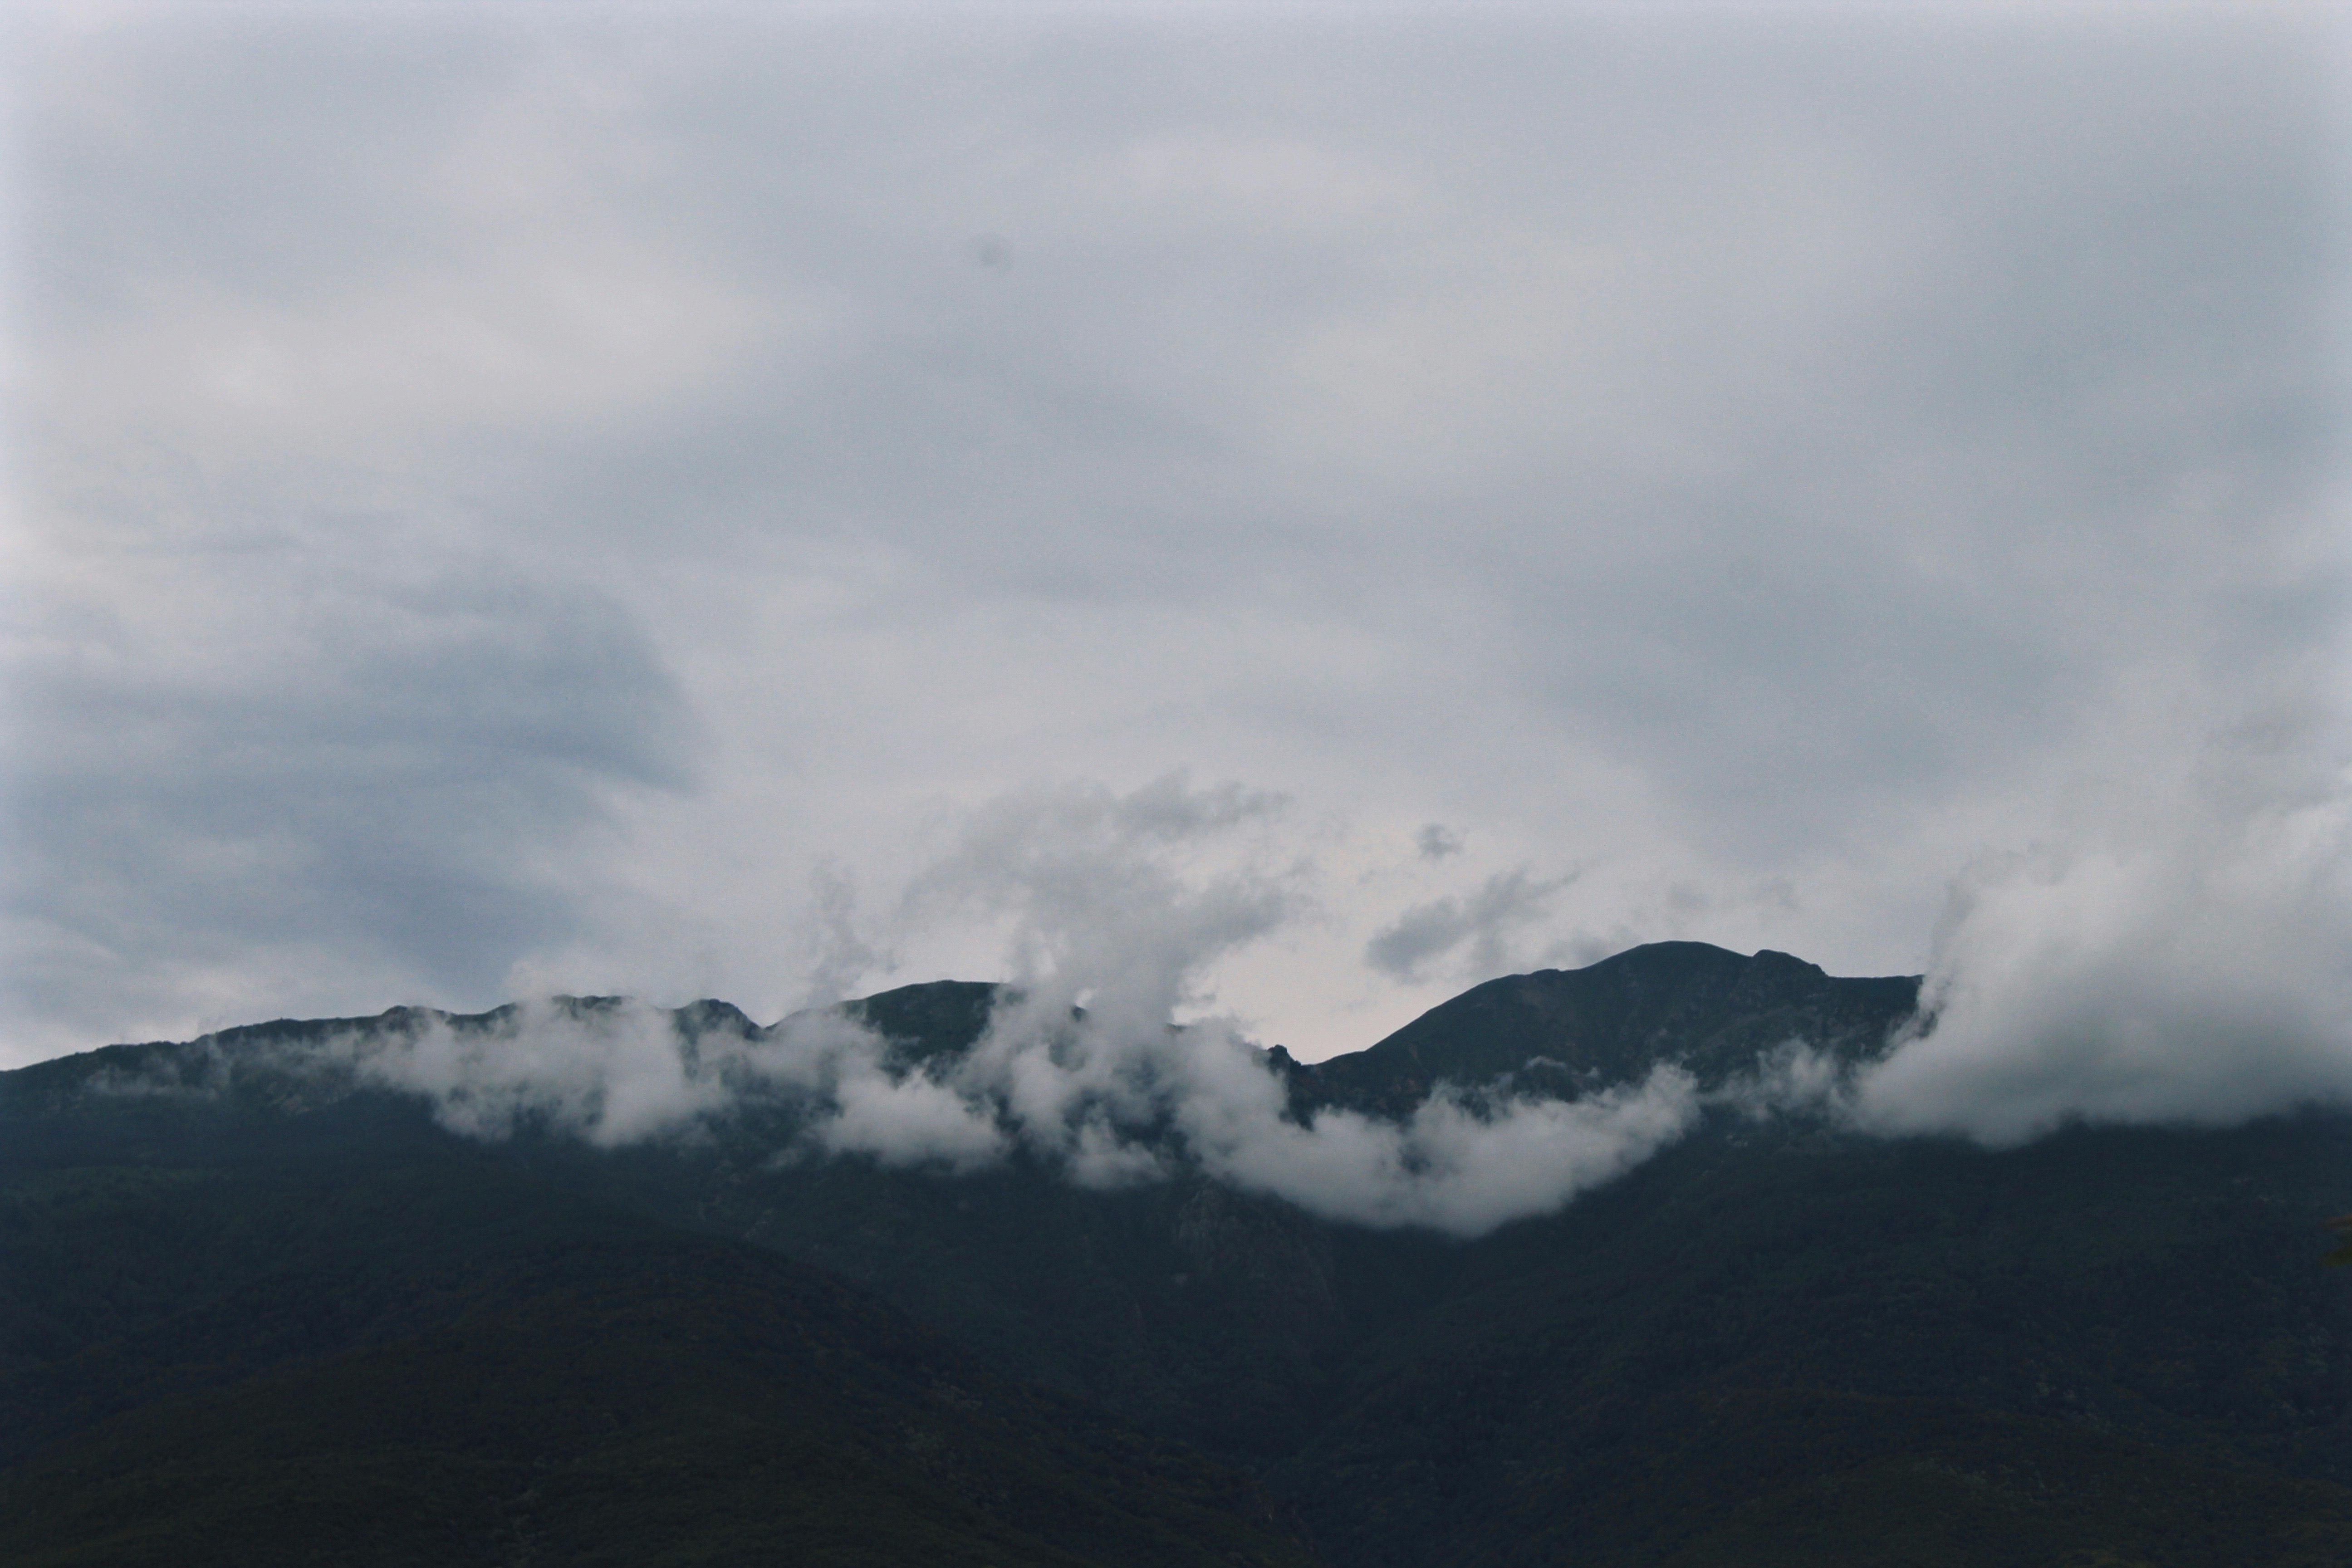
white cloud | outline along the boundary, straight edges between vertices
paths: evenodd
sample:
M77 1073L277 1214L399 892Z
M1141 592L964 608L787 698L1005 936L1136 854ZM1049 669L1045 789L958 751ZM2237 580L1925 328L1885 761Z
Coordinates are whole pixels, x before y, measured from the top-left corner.
M1419 1226L1465 1237L1554 1209L1683 1135L1703 1109L1694 1080L1675 1068L1579 1100L1512 1100L1474 1105L1445 1086L1402 1122L1328 1110L1303 1122L1288 1118L1284 1084L1262 1054L1219 1020L1176 1029L1164 1021L1138 1031L1092 1018L1043 1027L1034 1009L1015 1003L1002 1009L982 1046L964 1058L918 1069L892 1064L886 1042L833 1015L802 1015L768 1041L706 1032L689 1046L664 1013L631 1002L586 1007L562 1000L527 1005L488 1028L453 1029L436 1016L414 1030L331 1039L320 1053L275 1052L269 1064L310 1078L349 1070L359 1082L426 1097L443 1125L473 1138L503 1139L527 1121L610 1148L656 1139L703 1136L741 1103L782 1099L803 1111L802 1142L773 1151L785 1160L814 1152L966 1173L1001 1161L1017 1138L1083 1186L1113 1187L1165 1177L1184 1160L1232 1184L1283 1198L1327 1218L1376 1226ZM106 1082L109 1093L155 1087Z
M452 1130L483 1139L507 1136L520 1118L535 1118L605 1148L679 1132L727 1103L730 1095L716 1072L689 1066L667 1016L635 1003L584 1009L558 1000L524 1003L494 1027L457 1032L436 1016L414 1031L330 1041L324 1064L282 1054L274 1064L297 1069L347 1063L362 1081L423 1095L433 1101L437 1118Z
M1400 1124L1346 1111L1326 1111L1304 1126L1275 1119L1252 1100L1200 1100L1182 1108L1187 1129L1208 1168L1235 1184L1280 1195L1328 1218L1374 1226L1412 1225L1472 1237L1516 1219L1549 1213L1634 1165L1682 1135L1697 1119L1701 1103L1688 1075L1666 1067L1636 1086L1574 1100L1525 1100L1475 1112L1443 1088Z
M849 1076L836 1087L834 1113L817 1122L814 1139L833 1153L869 1153L890 1164L943 1163L960 1171L994 1163L1007 1148L989 1104L971 1100L919 1071L893 1079L871 1070Z
M2342 751L2307 717L2218 736L2184 776L2145 775L2091 801L2045 844L1979 860L1956 882L1922 998L1934 1026L1860 1077L1853 1111L1862 1124L1883 1131L1958 1131L1997 1144L2015 1143L2070 1121L2224 1125L2305 1105L2352 1106L2352 781L2342 770Z

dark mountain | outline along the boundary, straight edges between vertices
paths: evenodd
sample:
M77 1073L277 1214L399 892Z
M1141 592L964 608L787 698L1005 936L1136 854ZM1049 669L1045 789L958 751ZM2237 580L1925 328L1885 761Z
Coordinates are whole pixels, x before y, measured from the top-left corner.
M1011 1541L1092 1561L1180 1561L1202 1542L1279 1562L1286 1520L1332 1564L2352 1563L2352 1278L2319 1268L2326 1218L2352 1208L2352 1118L2306 1114L2221 1131L2079 1128L2001 1153L1948 1139L1864 1139L1818 1118L1720 1113L1611 1185L1473 1241L1335 1225L1178 1165L1167 1179L1090 1191L1026 1155L966 1176L848 1158L776 1160L786 1123L745 1116L698 1138L601 1151L546 1128L477 1143L440 1130L418 1104L284 1068L332 1033L400 1030L417 1016L278 1025L181 1046L121 1047L0 1077L1 1435L18 1434L9 1514L45 1521L24 1546L81 1540L58 1519L195 1518L174 1496L237 1504L287 1453L329 1454L320 1496L425 1499L469 1542L552 1528L507 1488L525 1450L598 1495L620 1496L695 1432L824 1436L751 1475L837 1461L845 1520L899 1514L1007 1562ZM1440 1081L1564 1095L1635 1080L1665 1061L1719 1084L1791 1039L1851 1058L1878 1049L1916 1003L1914 980L1835 980L1794 958L1675 943L1477 987L1359 1055L1288 1071L1294 1107L1404 1111ZM943 982L846 1004L909 1064L964 1051L986 1026L993 988ZM723 1543L790 1511L768 1483L730 1472L692 1488L684 1513L598 1514L591 1536L629 1540L630 1520ZM477 1489L382 1470L344 1415L394 1402L388 1426ZM608 1375L646 1416L601 1435L584 1415ZM836 1360L792 1360L845 1313L876 1329ZM679 1019L684 1035L751 1032L734 1010L704 1003ZM173 1492L165 1452L218 1457L198 1493ZM1120 1528L1166 1555L1087 1556ZM1030 1489L978 1476L1004 1454ZM1108 1480L1105 1454L1142 1456Z
M913 1062L961 1054L984 1034L1003 987L986 983L944 981L902 987L841 1005L840 1012L894 1043L902 1060Z
M1579 971L1550 970L1490 981L1435 1008L1364 1051L1295 1070L1296 1092L1309 1105L1335 1103L1402 1113L1442 1081L1477 1085L1510 1076L1524 1089L1566 1096L1638 1079L1657 1065L1680 1064L1710 1089L1755 1066L1760 1054L1794 1039L1853 1061L1875 1053L1917 1006L1919 978L1838 979L1791 955L1768 951L1746 958L1706 943L1678 942L1645 945Z

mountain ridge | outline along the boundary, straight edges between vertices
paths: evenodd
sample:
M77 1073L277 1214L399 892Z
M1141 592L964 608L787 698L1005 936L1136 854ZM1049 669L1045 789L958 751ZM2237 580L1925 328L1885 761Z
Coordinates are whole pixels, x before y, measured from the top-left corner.
M1809 962L1767 948L1749 957L1700 942L1643 943L1580 970L1539 970L1487 981L1433 1007L1363 1049L1303 1063L1277 1043L1264 1053L1292 1086L1294 1109L1306 1111L1334 1105L1400 1115L1444 1082L1470 1087L1526 1074L1521 1088L1567 1098L1635 1080L1667 1062L1691 1068L1703 1088L1717 1088L1769 1047L1798 1039L1853 1063L1874 1054L1915 1014L1921 976L1834 978ZM1011 983L943 979L904 985L758 1025L733 1004L708 997L668 1008L648 1005L688 1045L711 1033L759 1042L781 1039L796 1022L828 1013L871 1029L889 1043L896 1066L922 1068L965 1054L986 1032L997 1001L1020 994ZM488 1035L518 1023L529 1005L514 1001L475 1014L399 1005L374 1016L305 1020L285 1018L215 1030L184 1041L122 1042L0 1073L0 1091L37 1092L110 1067L151 1072L175 1053L209 1050L252 1056L277 1047L337 1037L374 1038L434 1026ZM635 1005L634 997L556 994L544 1004L570 1016L589 1016Z

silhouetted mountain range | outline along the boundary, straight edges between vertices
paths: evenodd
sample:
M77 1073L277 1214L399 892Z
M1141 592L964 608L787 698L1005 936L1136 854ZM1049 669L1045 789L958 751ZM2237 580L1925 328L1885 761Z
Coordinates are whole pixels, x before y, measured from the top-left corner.
M114 1047L0 1076L0 1460L7 1469L0 1544L11 1563L1305 1563L1335 1564L2336 1564L2352 1563L2352 1279L2321 1268L2326 1217L2352 1208L2352 1117L2311 1113L2222 1131L2073 1128L2015 1150L1860 1134L1824 1112L1708 1110L1680 1137L1597 1191L1475 1238L1338 1224L1171 1155L1154 1173L1092 1187L1026 1145L975 1170L812 1151L789 1102L744 1101L679 1133L598 1146L548 1119L519 1115L488 1140L453 1133L425 1099L371 1083L333 1044L438 1026L489 1037L512 1017L397 1011L373 1019L270 1023L177 1044ZM1307 1066L1274 1051L1293 1118L1407 1116L1444 1083L1501 1100L1590 1097L1675 1067L1712 1090L1793 1043L1848 1063L1877 1053L1917 1005L1916 979L1835 979L1789 955L1673 942L1474 988L1361 1053ZM844 1004L903 1075L961 1060L986 1035L999 988L942 981ZM776 1037L722 1003L662 1015L681 1052Z

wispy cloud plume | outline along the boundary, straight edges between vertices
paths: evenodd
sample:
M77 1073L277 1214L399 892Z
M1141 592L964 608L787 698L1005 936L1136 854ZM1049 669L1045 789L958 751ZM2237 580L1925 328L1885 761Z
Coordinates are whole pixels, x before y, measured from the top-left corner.
M1466 897L1447 896L1412 906L1369 941L1363 955L1369 966L1397 980L1411 982L1423 978L1427 970L1457 953L1465 978L1485 979L1507 972L1517 962L1511 940L1515 931L1540 921L1549 914L1553 897L1576 880L1576 873L1548 879L1534 879L1526 866L1492 876ZM1423 829L1422 847L1425 858L1459 851L1458 841L1441 841L1444 847L1433 853L1429 847L1432 829Z

